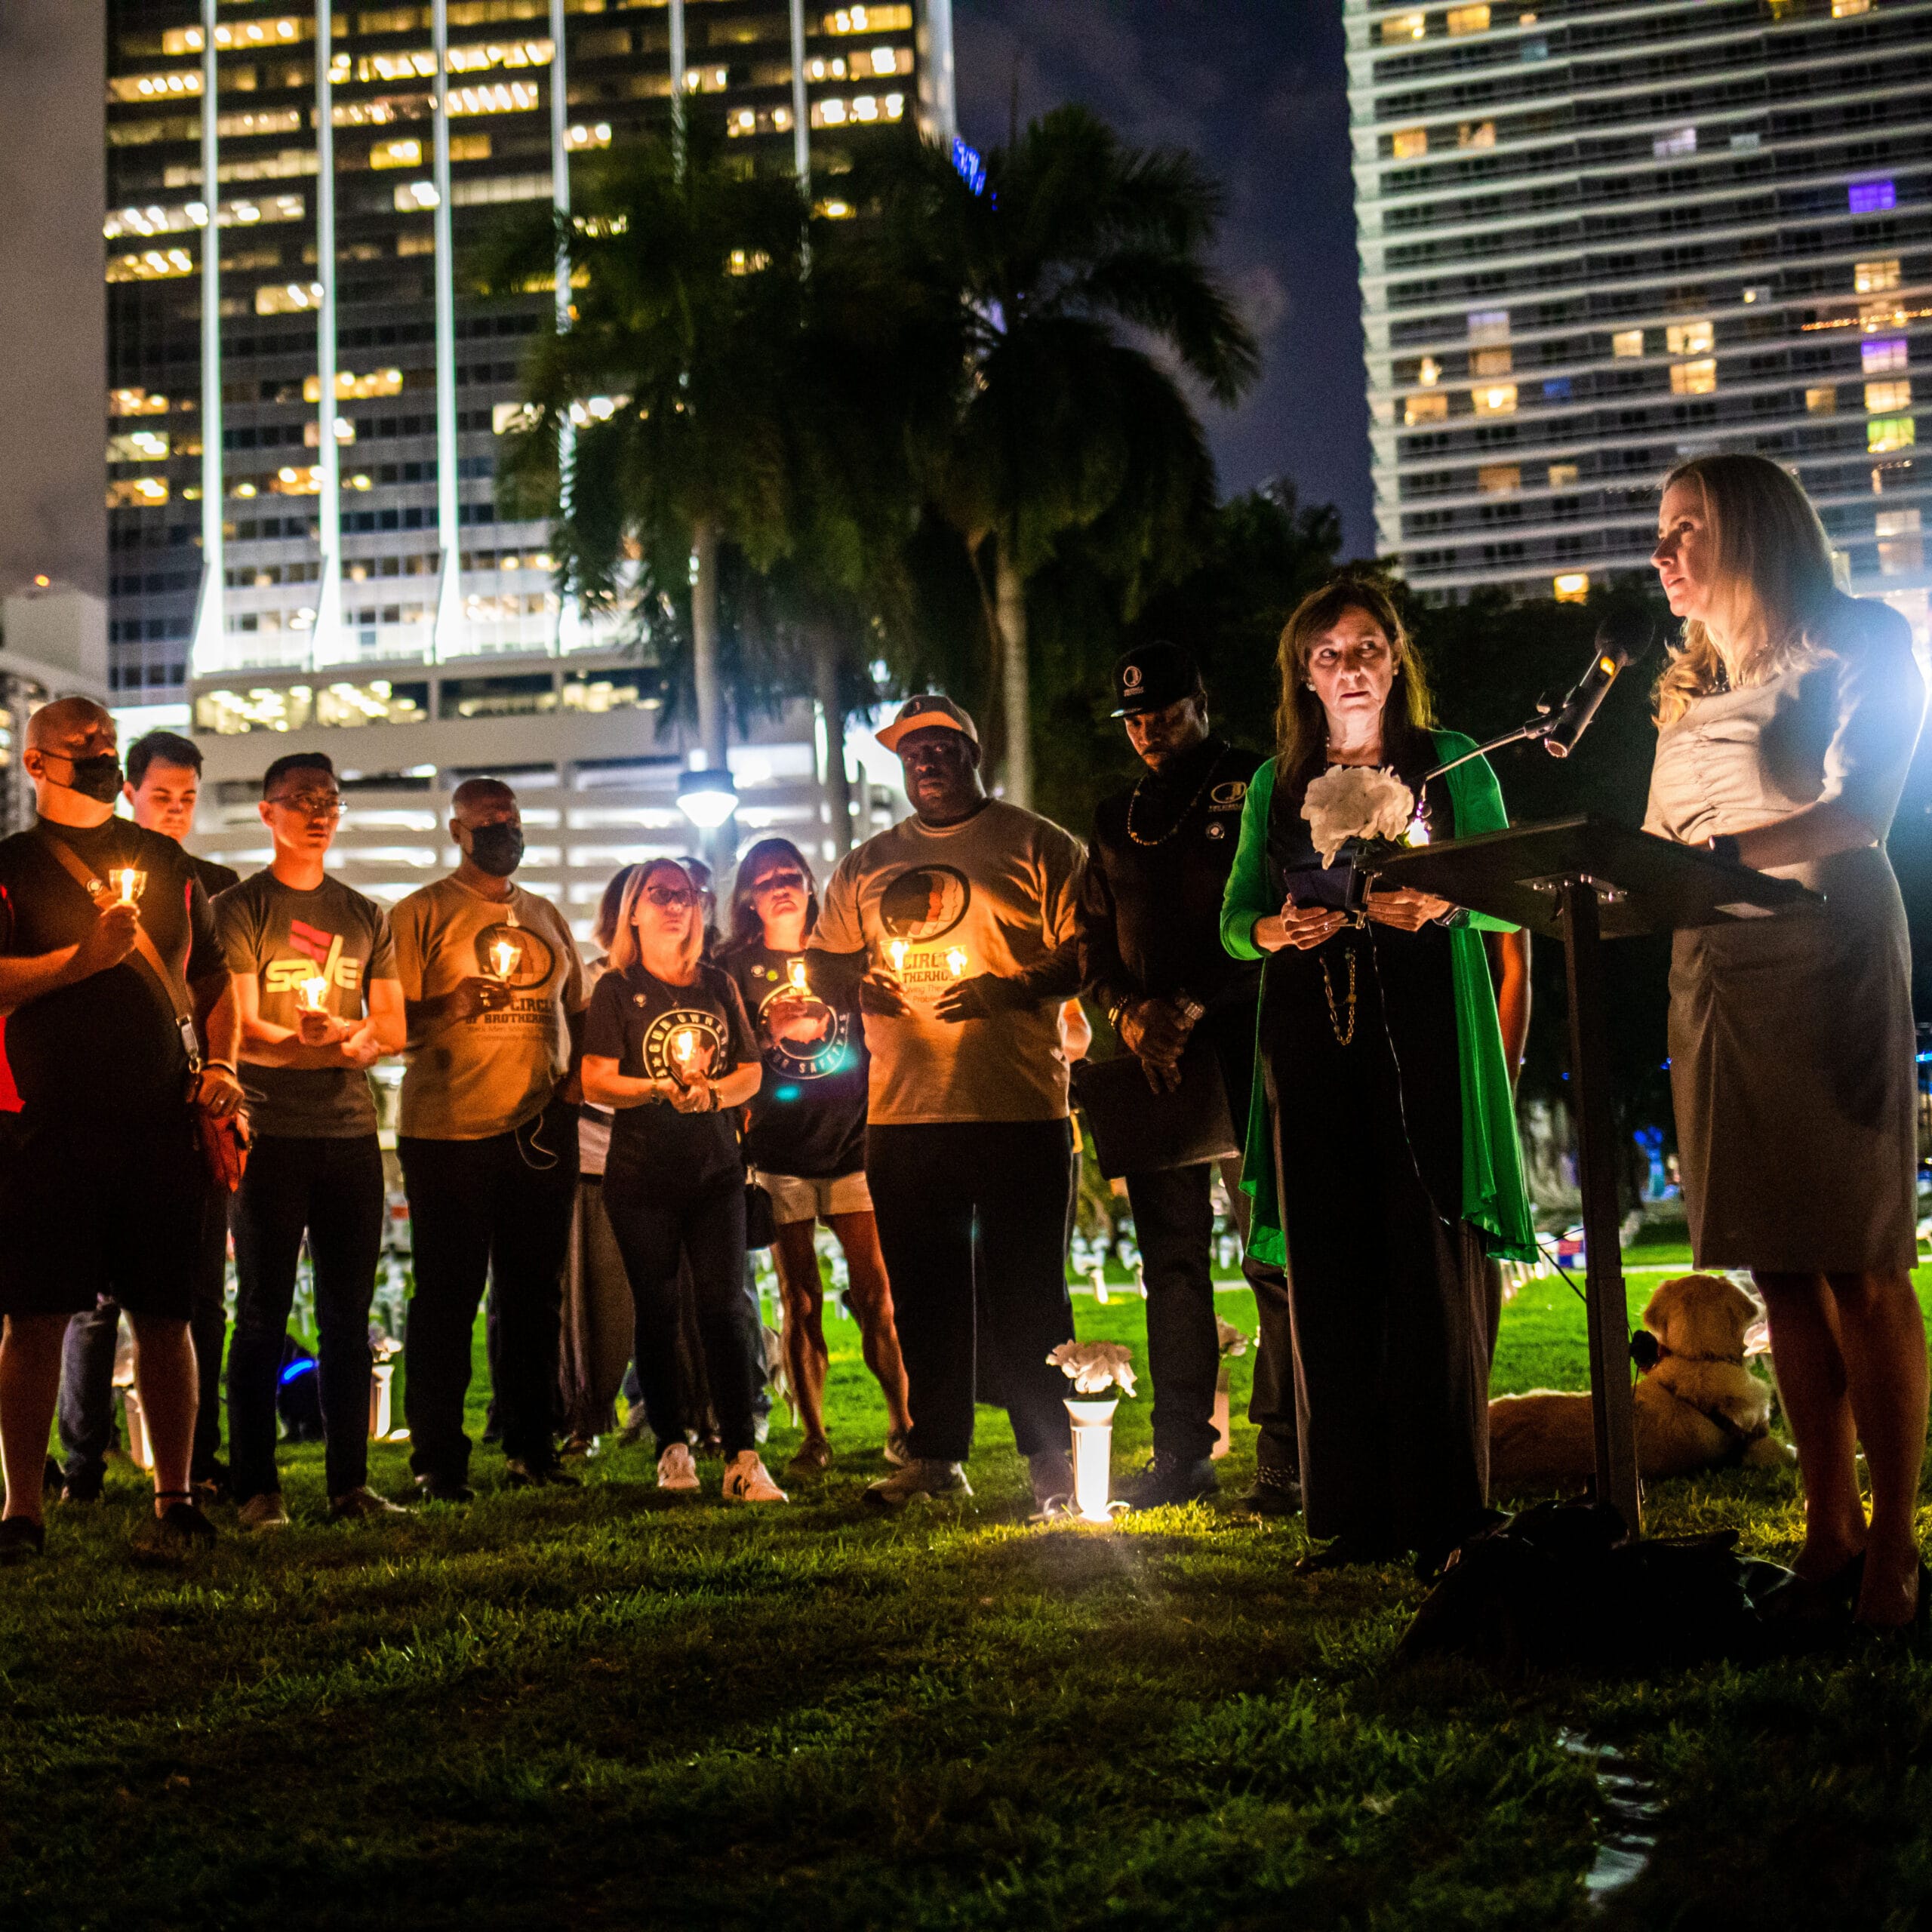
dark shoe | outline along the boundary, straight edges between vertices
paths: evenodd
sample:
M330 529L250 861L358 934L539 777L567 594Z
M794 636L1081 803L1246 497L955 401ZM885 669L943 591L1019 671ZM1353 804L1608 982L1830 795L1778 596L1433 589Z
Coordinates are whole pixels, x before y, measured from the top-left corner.
M460 1506L469 1504L475 1500L475 1491L463 1481L436 1475L419 1475L414 1479L420 1502Z
M894 1514L914 1501L949 1497L971 1497L973 1493L961 1464L946 1461L912 1460L891 1475L868 1485L861 1498L868 1506Z
M1383 1567L1396 1560L1401 1555L1386 1539L1346 1534L1332 1540L1319 1550L1312 1551L1294 1565L1296 1575L1314 1575L1346 1568Z
M66 1478L60 1491L61 1500L66 1503L81 1505L97 1503L103 1499L105 1470L97 1466L91 1468L80 1468Z
M1794 1654L1831 1647L1843 1639L1850 1631L1862 1584L1865 1554L1861 1551L1829 1577L1815 1579L1792 1574L1758 1597L1755 1607L1780 1650Z
M1294 1471L1265 1464L1257 1466L1253 1486L1238 1500L1234 1507L1241 1512L1259 1518L1284 1518L1299 1515L1302 1506L1301 1486Z
M1887 1644L1922 1638L1932 1625L1932 1571L1922 1559L1918 1565L1915 1605L1912 1617L1904 1623L1896 1626L1868 1624L1854 1617L1851 1627L1859 1637L1868 1641Z
M516 1458L508 1459L506 1466L506 1486L513 1488L540 1487L581 1487L581 1478L565 1469L560 1461L554 1458L543 1463Z
M407 1511L363 1484L329 1500L328 1513L331 1521L362 1521L405 1515Z
M14 1517L0 1521L0 1565L26 1562L45 1555L45 1528L38 1521L23 1517Z
M1217 1475L1211 1457L1189 1459L1157 1450L1141 1472L1128 1484L1122 1499L1133 1509L1143 1509L1183 1505L1203 1500L1215 1494L1218 1487Z
M229 1502L232 1499L232 1482L229 1467L218 1460L211 1460L206 1468L192 1476L191 1484L197 1503L204 1509Z
M140 1534L138 1539L142 1548L160 1554L177 1555L211 1546L217 1539L217 1531L188 1494L171 1494L156 1497L166 1505L160 1514L153 1518L152 1527Z

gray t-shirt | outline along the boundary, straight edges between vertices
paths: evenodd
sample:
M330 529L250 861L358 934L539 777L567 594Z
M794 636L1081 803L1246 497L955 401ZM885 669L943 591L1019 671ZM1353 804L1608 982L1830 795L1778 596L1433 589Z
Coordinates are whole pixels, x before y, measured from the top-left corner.
M331 878L310 891L292 890L266 869L218 896L214 904L218 931L229 972L257 977L260 1017L271 1024L295 1029L299 1023L301 983L320 976L329 982L325 1010L337 1018L356 1021L366 1012L366 987L370 979L396 979L397 968L387 915L377 903ZM375 1133L378 1123L367 1073L350 1067L308 1069L265 1066L248 1060L245 1048L241 1074L255 1133L271 1137L345 1138Z

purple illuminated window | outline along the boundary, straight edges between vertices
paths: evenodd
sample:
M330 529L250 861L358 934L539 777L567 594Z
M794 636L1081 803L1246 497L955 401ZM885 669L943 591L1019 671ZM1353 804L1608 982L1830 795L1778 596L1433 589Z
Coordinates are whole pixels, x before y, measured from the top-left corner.
M1850 209L1852 213L1866 214L1893 209L1897 205L1894 182L1887 180L1850 185L1848 191Z

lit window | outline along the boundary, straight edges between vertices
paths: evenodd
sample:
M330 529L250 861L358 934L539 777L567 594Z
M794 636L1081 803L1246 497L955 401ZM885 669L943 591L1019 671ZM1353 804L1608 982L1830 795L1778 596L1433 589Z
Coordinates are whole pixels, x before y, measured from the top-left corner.
M1879 454L1915 446L1915 420L1909 417L1873 417L1867 421L1868 453Z
M115 417L142 416L165 414L170 405L165 395L152 394L143 387L116 389L109 392L109 414Z
M823 17L823 31L828 34L841 35L910 30L913 24L912 6L903 5L863 5L841 8Z
M1447 32L1453 35L1486 31L1491 24L1491 8L1485 2L1450 8L1446 15Z
M269 481L269 488L272 494L288 495L316 495L320 494L321 472L319 466L285 466Z
M439 198L432 183L426 180L398 185L393 193L394 206L398 212L414 212L436 208Z
M1832 0L1832 17L1837 18L1863 14L1869 11L1872 0Z
M1476 386L1470 393L1476 414L1481 415L1513 413L1517 407L1518 391L1513 383Z
M1718 383L1715 359L1705 358L1672 365L1670 373L1672 392L1678 395L1700 395L1714 392Z
M150 477L112 481L106 486L106 503L108 509L155 506L169 501L169 485L165 479Z
M1571 377L1566 376L1544 379L1542 386L1543 397L1546 403L1566 402L1572 399L1573 387Z
M356 63L356 78L361 82L386 82L413 78L432 78L435 73L435 61L433 50L421 50L384 53L364 57ZM456 65L453 51L451 65Z
M1868 413L1888 412L1908 409L1912 406L1912 385L1909 379L1897 379L1866 383L1864 392L1865 407Z
M1557 575L1552 579L1552 595L1558 601L1581 603L1587 601L1590 581L1588 572L1567 572Z
M170 438L165 432L142 429L110 436L106 446L106 460L109 462L144 462L165 460L170 454Z
M1418 380L1426 386L1434 386L1440 380L1442 365L1432 356L1425 356L1421 360L1417 370Z
M1907 341L1903 337L1868 340L1860 344L1863 373L1868 376L1902 371L1908 366L1909 351Z
M1574 463L1551 463L1548 468L1548 485L1552 491L1574 486L1578 482L1580 472L1578 465Z
M1521 485L1521 473L1520 465L1488 465L1479 468L1477 473L1478 488L1482 494L1494 495L1512 494L1519 490Z
M199 69L188 69L169 72L110 78L108 85L109 99L121 102L151 102L200 96L202 90L202 75Z
M193 272L195 265L194 258L185 248L150 250L142 254L123 255L109 259L105 279L111 284L185 277Z
M1851 184L1847 190L1850 211L1855 214L1869 214L1894 209L1897 204L1894 183L1890 179Z
M1924 564L1924 549L1921 531L1921 512L1918 507L1876 513L1875 522L1880 570L1883 574L1902 574L1923 570Z
M1700 319L1666 325L1666 343L1669 352L1673 355L1697 355L1709 352L1714 345L1713 327L1710 321Z
M1660 158L1694 154L1697 151L1697 133L1694 125L1672 130L1653 138L1653 155Z
M1472 354L1470 366L1472 375L1484 377L1507 375L1512 371L1512 351L1506 347L1478 349Z
M813 212L816 217L829 220L843 220L853 218L856 211L852 205L842 198L831 198L815 202Z
M1507 340L1509 327L1509 312L1506 309L1487 309L1469 312L1467 319L1469 338L1472 344L1497 344Z
M417 168L423 165L423 143L417 139L398 139L378 143L371 151L369 162L373 169L381 170L405 167Z
M1404 422L1407 426L1446 420L1448 412L1447 395L1435 394L1411 395L1404 400Z
M1459 124L1457 132L1458 146L1466 149L1490 149L1496 145L1496 127L1493 120Z
M1616 332L1611 337L1613 355L1619 358L1641 357L1644 352L1644 336L1641 328Z
M1854 269L1854 290L1858 294L1875 294L1897 288L1900 282L1900 263L1898 257L1857 262Z
M1769 285L1754 285L1747 286L1742 291L1742 301L1747 305L1769 302L1772 297L1772 289Z
M220 115L217 120L217 134L223 139L297 132L303 125L303 116L300 109L289 109Z
M318 282L281 285L266 285L257 288L255 295L255 313L263 315L313 311L320 306L323 294L322 285Z
M1385 45L1420 40L1424 38L1426 31L1426 15L1422 11L1406 12L1384 20L1381 24L1381 37Z
M500 67L515 69L550 64L554 57L554 44L549 38L451 47L448 57L451 72L477 72Z
M574 125L567 130L565 146L572 151L608 148L612 137L612 129L610 123L599 123L593 125Z
M542 99L541 88L537 82L512 82L449 88L448 94L451 117L537 109Z
M1404 159L1415 158L1426 154L1429 145L1427 130L1423 128L1413 128L1395 131L1392 137L1392 154L1395 159Z
M350 419L339 417L335 419L336 439L338 444L351 444L355 441L355 425ZM303 441L307 448L318 448L321 443L321 427L318 421L311 420L304 425Z
M1835 412L1837 404L1836 386L1827 385L1807 388L1805 393L1805 404L1807 412L1814 414L1828 415Z
M1757 131L1743 131L1732 133L1729 138L1729 146L1734 152L1755 152L1761 146L1761 133Z

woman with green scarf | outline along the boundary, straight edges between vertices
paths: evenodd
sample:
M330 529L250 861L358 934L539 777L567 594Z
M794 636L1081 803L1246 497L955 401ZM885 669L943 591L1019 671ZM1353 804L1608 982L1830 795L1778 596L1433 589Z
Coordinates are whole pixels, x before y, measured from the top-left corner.
M1480 929L1496 924L1414 891L1372 891L1360 912L1347 909L1350 869L1345 857L1326 863L1304 811L1312 781L1345 766L1391 773L1414 795L1411 839L1443 840L1502 828L1508 822L1493 771L1478 758L1438 779L1428 774L1475 747L1463 735L1435 730L1423 671L1388 594L1374 583L1343 577L1303 600L1282 631L1276 755L1258 771L1249 790L1223 911L1223 941L1235 958L1266 958L1257 1035L1257 1065L1242 1185L1254 1198L1251 1251L1288 1269L1306 1524L1312 1537L1333 1540L1310 1566L1384 1561L1414 1551L1432 1565L1481 1520L1487 1500L1486 1257L1532 1257L1535 1251L1496 1002Z

